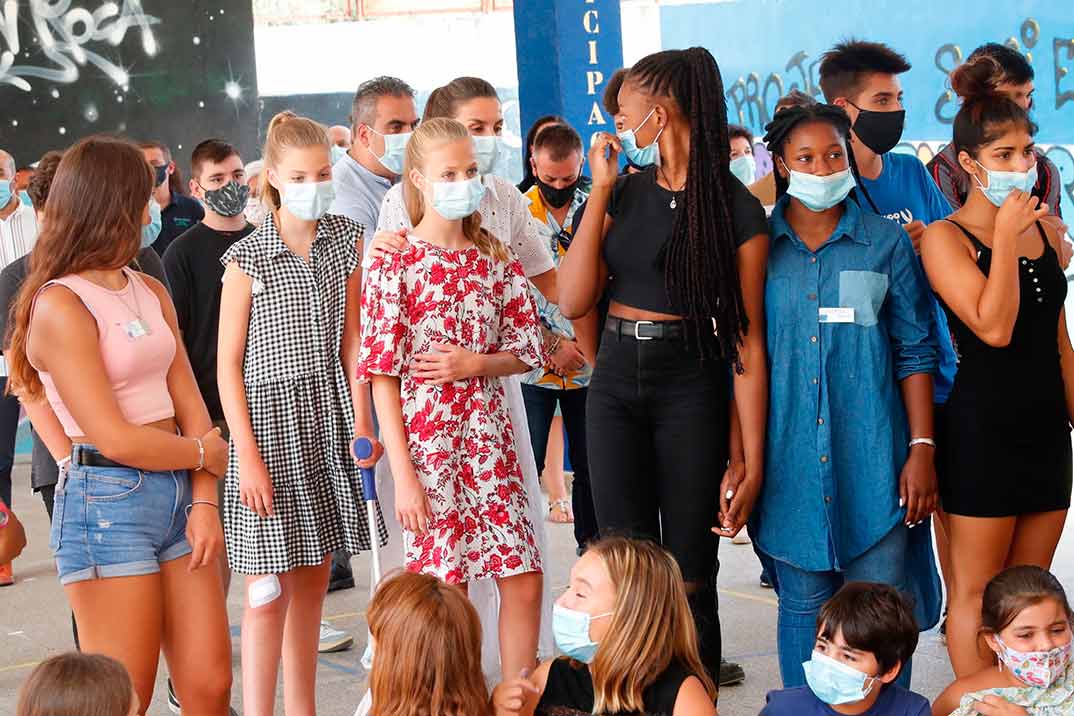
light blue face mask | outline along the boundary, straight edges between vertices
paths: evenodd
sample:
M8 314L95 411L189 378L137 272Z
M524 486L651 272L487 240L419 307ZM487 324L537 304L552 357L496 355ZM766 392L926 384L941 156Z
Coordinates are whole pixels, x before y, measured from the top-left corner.
M485 193L485 187L478 176L467 180L450 182L446 181L440 181L432 182L433 188L432 208L446 220L456 220L464 218L478 211L482 199Z
M6 208L12 197L12 191L13 181L0 181L0 208Z
M818 699L829 705L837 705L858 702L864 700L872 690L876 682L876 677L872 677L821 653L814 651L809 661L803 663L807 683Z
M754 183L756 174L756 162L753 154L747 154L731 160L730 165L730 170L733 175L741 181L744 185L748 186Z
M642 122L636 128L617 133L624 153L629 162L640 168L644 168L659 163L659 153L658 140L662 133L663 127L659 131L650 144L642 148L637 147L636 132L645 126L655 111L655 107L650 110Z
M789 185L786 193L796 198L811 211L820 212L831 208L843 201L857 184L849 168L826 176L821 176L789 170Z
M1030 194L1036 184L1038 176L1036 163L1028 172L1018 172L991 170L977 162L980 167L986 171L988 178L988 183L986 187L974 174L974 178L983 194L997 207L1001 206L1011 192L1016 189Z
M347 149L338 145L332 145L330 149L330 161L333 166L344 156L347 154Z
M598 647L597 643L592 641L590 637L590 624L592 620L599 619L610 616L613 612L592 616L584 612L569 609L554 603L553 612L553 622L552 626L555 643L558 649L568 657L587 664L591 662Z
M370 127L369 129L383 138L385 147L383 155L375 158L390 172L395 175L401 175L403 168L407 143L413 132L390 134L383 134Z
M159 205L155 200L151 199L148 204L150 217L150 222L142 226L141 245L141 250L150 247L157 239L162 229L162 220L161 209Z
M318 182L286 183L282 195L282 205L297 218L308 221L316 221L321 219L328 211L335 198L334 186L332 181Z
M501 152L501 137L494 135L485 135L481 136L473 136L475 158L477 162L479 173L483 175L487 174L491 174L495 164Z
M19 192L19 197L22 203L27 206L32 208L32 200L29 193L25 190Z

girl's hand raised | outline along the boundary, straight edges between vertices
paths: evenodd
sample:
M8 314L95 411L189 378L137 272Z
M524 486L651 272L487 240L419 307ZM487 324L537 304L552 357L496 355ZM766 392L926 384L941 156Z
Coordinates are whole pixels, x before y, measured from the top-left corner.
M619 173L618 157L621 150L621 144L619 138L612 134L602 132L594 135L588 157L592 178L592 187L597 188L613 188Z

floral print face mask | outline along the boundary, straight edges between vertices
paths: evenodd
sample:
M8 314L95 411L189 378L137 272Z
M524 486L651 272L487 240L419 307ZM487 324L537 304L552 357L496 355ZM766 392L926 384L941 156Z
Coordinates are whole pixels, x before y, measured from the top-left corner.
M998 655L1002 666L1006 667L1019 680L1031 687L1047 688L1057 681L1065 672L1071 661L1073 641L1049 651L1029 652L1022 652L1006 646L997 634L994 639L1001 649Z

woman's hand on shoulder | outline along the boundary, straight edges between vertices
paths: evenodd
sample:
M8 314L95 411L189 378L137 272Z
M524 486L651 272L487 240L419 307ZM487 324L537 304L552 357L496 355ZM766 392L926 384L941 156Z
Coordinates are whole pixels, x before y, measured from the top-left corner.
M384 258L403 251L408 247L407 236L410 230L403 228L395 232L381 231L376 232L370 242L366 255L368 259Z

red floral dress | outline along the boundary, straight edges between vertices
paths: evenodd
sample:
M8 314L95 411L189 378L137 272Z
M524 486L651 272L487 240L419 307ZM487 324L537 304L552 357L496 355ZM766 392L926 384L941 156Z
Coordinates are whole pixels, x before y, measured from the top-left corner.
M403 416L411 460L429 499L433 514L424 536L404 530L407 570L433 574L449 583L505 577L543 569L533 527L526 515L528 499L514 446L514 436L501 378L482 377L441 385L428 384L410 374L413 356L431 352L434 343L455 345L477 353L510 352L532 368L543 365L541 335L525 278L518 260L497 261L472 248L452 252L411 236L408 251L373 260L364 282L362 309L362 343L357 376L366 383L373 374L399 377Z

